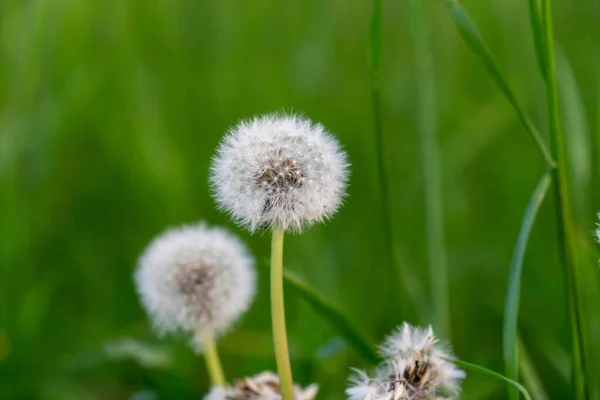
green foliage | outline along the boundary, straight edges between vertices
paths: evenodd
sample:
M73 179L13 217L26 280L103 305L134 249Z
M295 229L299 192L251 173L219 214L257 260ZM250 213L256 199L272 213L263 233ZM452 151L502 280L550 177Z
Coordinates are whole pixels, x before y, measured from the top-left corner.
M0 399L130 399L135 393L154 392L162 399L201 399L209 384L203 362L177 338L156 339L137 300L131 276L138 255L150 239L165 227L201 219L230 227L245 239L262 265L268 261L268 235L249 235L232 226L227 216L214 209L207 182L209 160L224 131L241 118L280 109L301 111L339 136L352 162L351 186L344 206L335 218L300 235L286 237L285 266L343 315L345 327L376 343L403 321L424 325L432 322L432 298L428 260L424 174L420 151L421 110L415 48L411 35L408 2L382 1L378 73L379 109L389 209L386 221L393 230L392 249L387 249L382 220L373 119L370 42L371 2L219 2L173 0L87 1L3 0L0 15ZM546 96L526 2L512 1L463 2L521 111L514 110L457 32L449 11L441 2L428 2L426 15L438 108L436 117L444 230L453 345L457 357L502 372L502 326L511 255L528 198L547 165L523 135L523 115L547 138ZM568 62L557 64L564 115L568 171L578 263L588 377L598 374L600 319L598 255L591 237L598 201L598 109L597 4L591 0L554 2L555 35ZM572 355L565 282L558 258L553 199L548 199L531 231L522 270L518 329L528 353L527 388L532 369L550 398L572 398L569 380ZM350 367L367 368L372 365L332 320L298 291L286 290L286 310L294 377L299 383L319 382L322 399L341 399ZM227 377L239 377L275 368L270 331L268 275L260 268L259 295L249 314L218 344ZM126 336L168 352L168 364L139 363L139 357L101 357L105 345ZM463 385L465 399L506 399L506 385L471 372ZM600 397L600 383L587 379L591 399ZM397 262L390 266L389 252Z

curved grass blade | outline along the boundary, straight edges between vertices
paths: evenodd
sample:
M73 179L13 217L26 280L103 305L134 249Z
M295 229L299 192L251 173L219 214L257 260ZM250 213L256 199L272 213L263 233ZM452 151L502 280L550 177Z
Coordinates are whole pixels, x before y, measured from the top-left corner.
M497 379L502 380L513 386L519 390L523 396L525 400L532 400L531 396L525 387L519 383L496 372L475 364L464 361L457 359L451 358L446 361L452 362L458 366L468 370L485 374L489 376Z
M566 168L568 163L565 140L560 113L560 104L554 47L554 38L552 22L552 14L550 0L541 0L542 20L544 43L546 51L547 91L549 123L552 150L559 167L553 171L554 189L556 201L556 209L558 244L561 260L565 272L567 297L570 323L573 367L574 399L588 399L588 389L586 385L584 347L582 324L584 312L580 299L576 254L573 253L576 239L576 232L570 203L571 199L569 191L569 174Z
M422 161L424 180L426 215L427 250L430 275L434 327L441 336L450 340L451 336L448 279L446 256L446 249L444 243L444 217L442 187L442 173L440 163L440 155L437 135L438 127L437 97L435 79L434 62L431 50L425 7L426 3L421 0L411 0L410 24L415 50L415 72L417 84L417 89L419 137L421 145Z
M378 363L380 358L371 346L353 326L337 307L300 278L291 272L284 269L283 275L285 284L286 283L309 303L315 310L315 311L325 318L338 333L344 337L349 344L353 346L358 353L366 359L374 363Z
M460 4L453 0L446 1L451 10L452 16L459 32L468 46L478 55L487 71L513 107L520 121L536 143L547 163L551 166L555 166L555 163L547 146L537 129L527 116L507 82L493 58L481 35L476 27Z
M514 380L518 380L518 346L517 333L518 317L520 297L521 275L523 266L523 262L529 237L538 212L543 201L546 195L551 182L551 172L547 171L542 177L534 191L529 202L523 218L520 230L513 253L509 275L508 287L505 304L503 340L504 354L507 377ZM513 400L518 399L518 393L515 387L509 390L509 398Z
M540 0L529 0L530 20L534 43L535 53L536 51L536 57L540 71L544 80L547 81L546 62L546 50L543 41L543 28L541 16L541 5Z

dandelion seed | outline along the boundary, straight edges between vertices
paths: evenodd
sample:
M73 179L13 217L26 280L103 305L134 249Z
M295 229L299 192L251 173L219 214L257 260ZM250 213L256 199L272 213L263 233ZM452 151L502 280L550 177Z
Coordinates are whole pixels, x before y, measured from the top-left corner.
M204 400L281 400L282 398L278 376L270 372L263 372L253 377L241 379L236 382L233 386L223 388L219 387L214 388L205 396ZM294 399L299 400L314 400L318 391L318 386L313 384L303 389L299 385L294 385Z
M443 346L434 335L431 326L424 330L404 323L397 332L389 336L381 347L381 354L386 359L376 374L376 378L370 379L366 373L359 371L350 379L350 385L346 391L349 400L430 400L455 399L460 391L460 382L467 375L452 363L446 360L452 357L451 351L447 346Z
M221 208L231 214L235 221L253 231L258 229L279 227L285 230L300 231L304 227L329 218L337 211L345 195L349 165L345 154L338 143L323 127L299 116L268 115L241 122L230 130L223 140L213 161L211 169L211 183L215 199Z
M224 229L207 226L204 222L167 230L151 242L140 258L134 278L140 299L150 318L156 331L161 335L168 333L184 333L192 335L192 343L198 351L202 351L206 332L217 335L226 331L249 307L255 295L255 276L254 261L243 243Z

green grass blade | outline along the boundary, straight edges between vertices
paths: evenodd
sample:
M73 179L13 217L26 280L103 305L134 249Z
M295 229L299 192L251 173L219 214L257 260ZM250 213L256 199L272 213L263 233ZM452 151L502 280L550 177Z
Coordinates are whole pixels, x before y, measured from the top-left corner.
M524 258L530 234L538 212L549 188L551 181L551 172L547 171L542 177L534 191L529 202L522 221L520 230L513 254L510 269L504 316L503 346L507 377L514 380L519 380L518 367L519 363L518 358L518 349L517 330L520 296L521 276ZM513 400L518 399L518 392L515 387L509 390L509 398Z
M501 374L478 365L457 359L448 359L448 361L452 362L458 366L471 371L482 373L494 378L504 381L518 389L526 400L530 400L532 399L529 393L525 387L519 383Z
M542 381L531 360L524 344L520 338L518 338L518 344L520 357L519 358L519 363L521 371L521 375L526 386L531 393L534 399L539 400L549 400L550 398L543 385Z
M589 247L595 247L591 233L595 227L594 215L596 210L592 200L596 198L591 194L593 190L593 141L586 110L586 104L576 74L563 50L557 45L555 50L558 84L564 132L566 153L568 169L570 204L572 208L573 230L574 237L572 241L573 264L576 269L578 296L581 303L579 315L586 317L580 319L583 338L582 346L586 360L585 364L589 395L593 398L600 395L596 377L600 376L600 364L594 360L600 360L600 347L596 346L597 328L600 324L600 315L597 311L600 303L598 257L589 253Z
M380 193L382 225L383 224L384 246L391 282L398 282L396 260L393 245L393 234L391 218L391 212L388 183L385 164L384 150L384 141L382 123L381 94L380 69L381 61L382 31L382 16L383 0L374 0L372 12L372 17L370 31L370 48L369 55L370 63L371 97L373 117L373 126L375 142L378 181ZM390 287L390 292L395 305L399 303L397 291Z
M574 253L576 234L573 223L572 212L570 205L568 161L560 113L560 104L554 50L554 40L550 0L542 0L542 24L544 28L544 44L547 54L546 61L548 109L551 144L552 150L559 167L553 171L554 189L556 201L556 208L558 232L558 241L560 254L565 273L572 347L574 399L588 399L585 374L586 370L583 349L583 336L581 320L583 316L582 308L579 300L578 281Z
M592 176L591 172L593 168L590 131L587 119L585 103L573 69L567 57L559 46L556 50L556 55L558 86L561 96L560 100L565 130L568 134L565 145L569 169L570 187L572 198L573 216L579 229L589 232L594 229L594 221L590 217L594 211L590 204L591 196L589 196Z
M425 193L427 248L433 308L433 326L441 336L450 340L451 336L446 251L444 244L444 237L442 181L437 131L438 114L437 109L437 99L433 56L432 56L426 17L426 3L421 0L411 0L410 22L415 51L415 71L417 87L417 99L418 115Z
M546 62L546 51L543 40L543 28L541 16L541 4L540 0L529 0L530 20L533 36L534 46L536 54L536 57L540 71L544 80L547 81Z
M291 272L284 269L284 282L286 283L309 303L339 334L343 336L350 345L362 356L367 360L376 363L380 361L380 358L368 342L351 324L341 311L338 310L336 306L301 279Z
M555 164L547 146L537 129L527 116L507 82L490 52L477 28L461 5L454 0L446 0L451 10L452 16L460 34L466 43L476 55L478 55L487 71L511 104L521 122L536 143L546 161L549 165L554 166Z

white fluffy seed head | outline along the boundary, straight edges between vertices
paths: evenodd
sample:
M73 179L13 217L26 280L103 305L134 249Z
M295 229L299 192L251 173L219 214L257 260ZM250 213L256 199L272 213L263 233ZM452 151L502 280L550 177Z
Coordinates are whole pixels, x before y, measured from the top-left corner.
M449 348L440 344L439 340L435 337L431 328L421 329L404 323L397 331L386 339L381 347L381 353L385 360L377 373L375 378L371 379L365 372L358 371L351 377L349 386L346 393L350 400L445 400L455 399L459 394L461 381L467 375L452 363L446 360L453 357Z
M256 276L253 258L246 247L238 238L221 228L210 227L202 223L169 229L154 239L148 246L140 257L134 278L139 297L158 334L175 333L191 334L193 345L198 351L202 351L203 337L206 331L216 335L224 332L248 309L254 297Z
M336 212L344 198L349 174L347 157L336 140L321 125L296 115L267 115L240 122L227 133L219 147L211 167L211 182L214 196L221 209L227 211L237 223L253 231L262 228L280 227L286 230L299 231L305 227L329 218Z
M204 398L204 400L281 400L282 398L280 391L279 378L276 374L266 371L253 377L236 380L235 385L226 387L214 387ZM318 385L313 384L303 389L299 385L294 385L294 398L297 400L314 400L318 391Z

